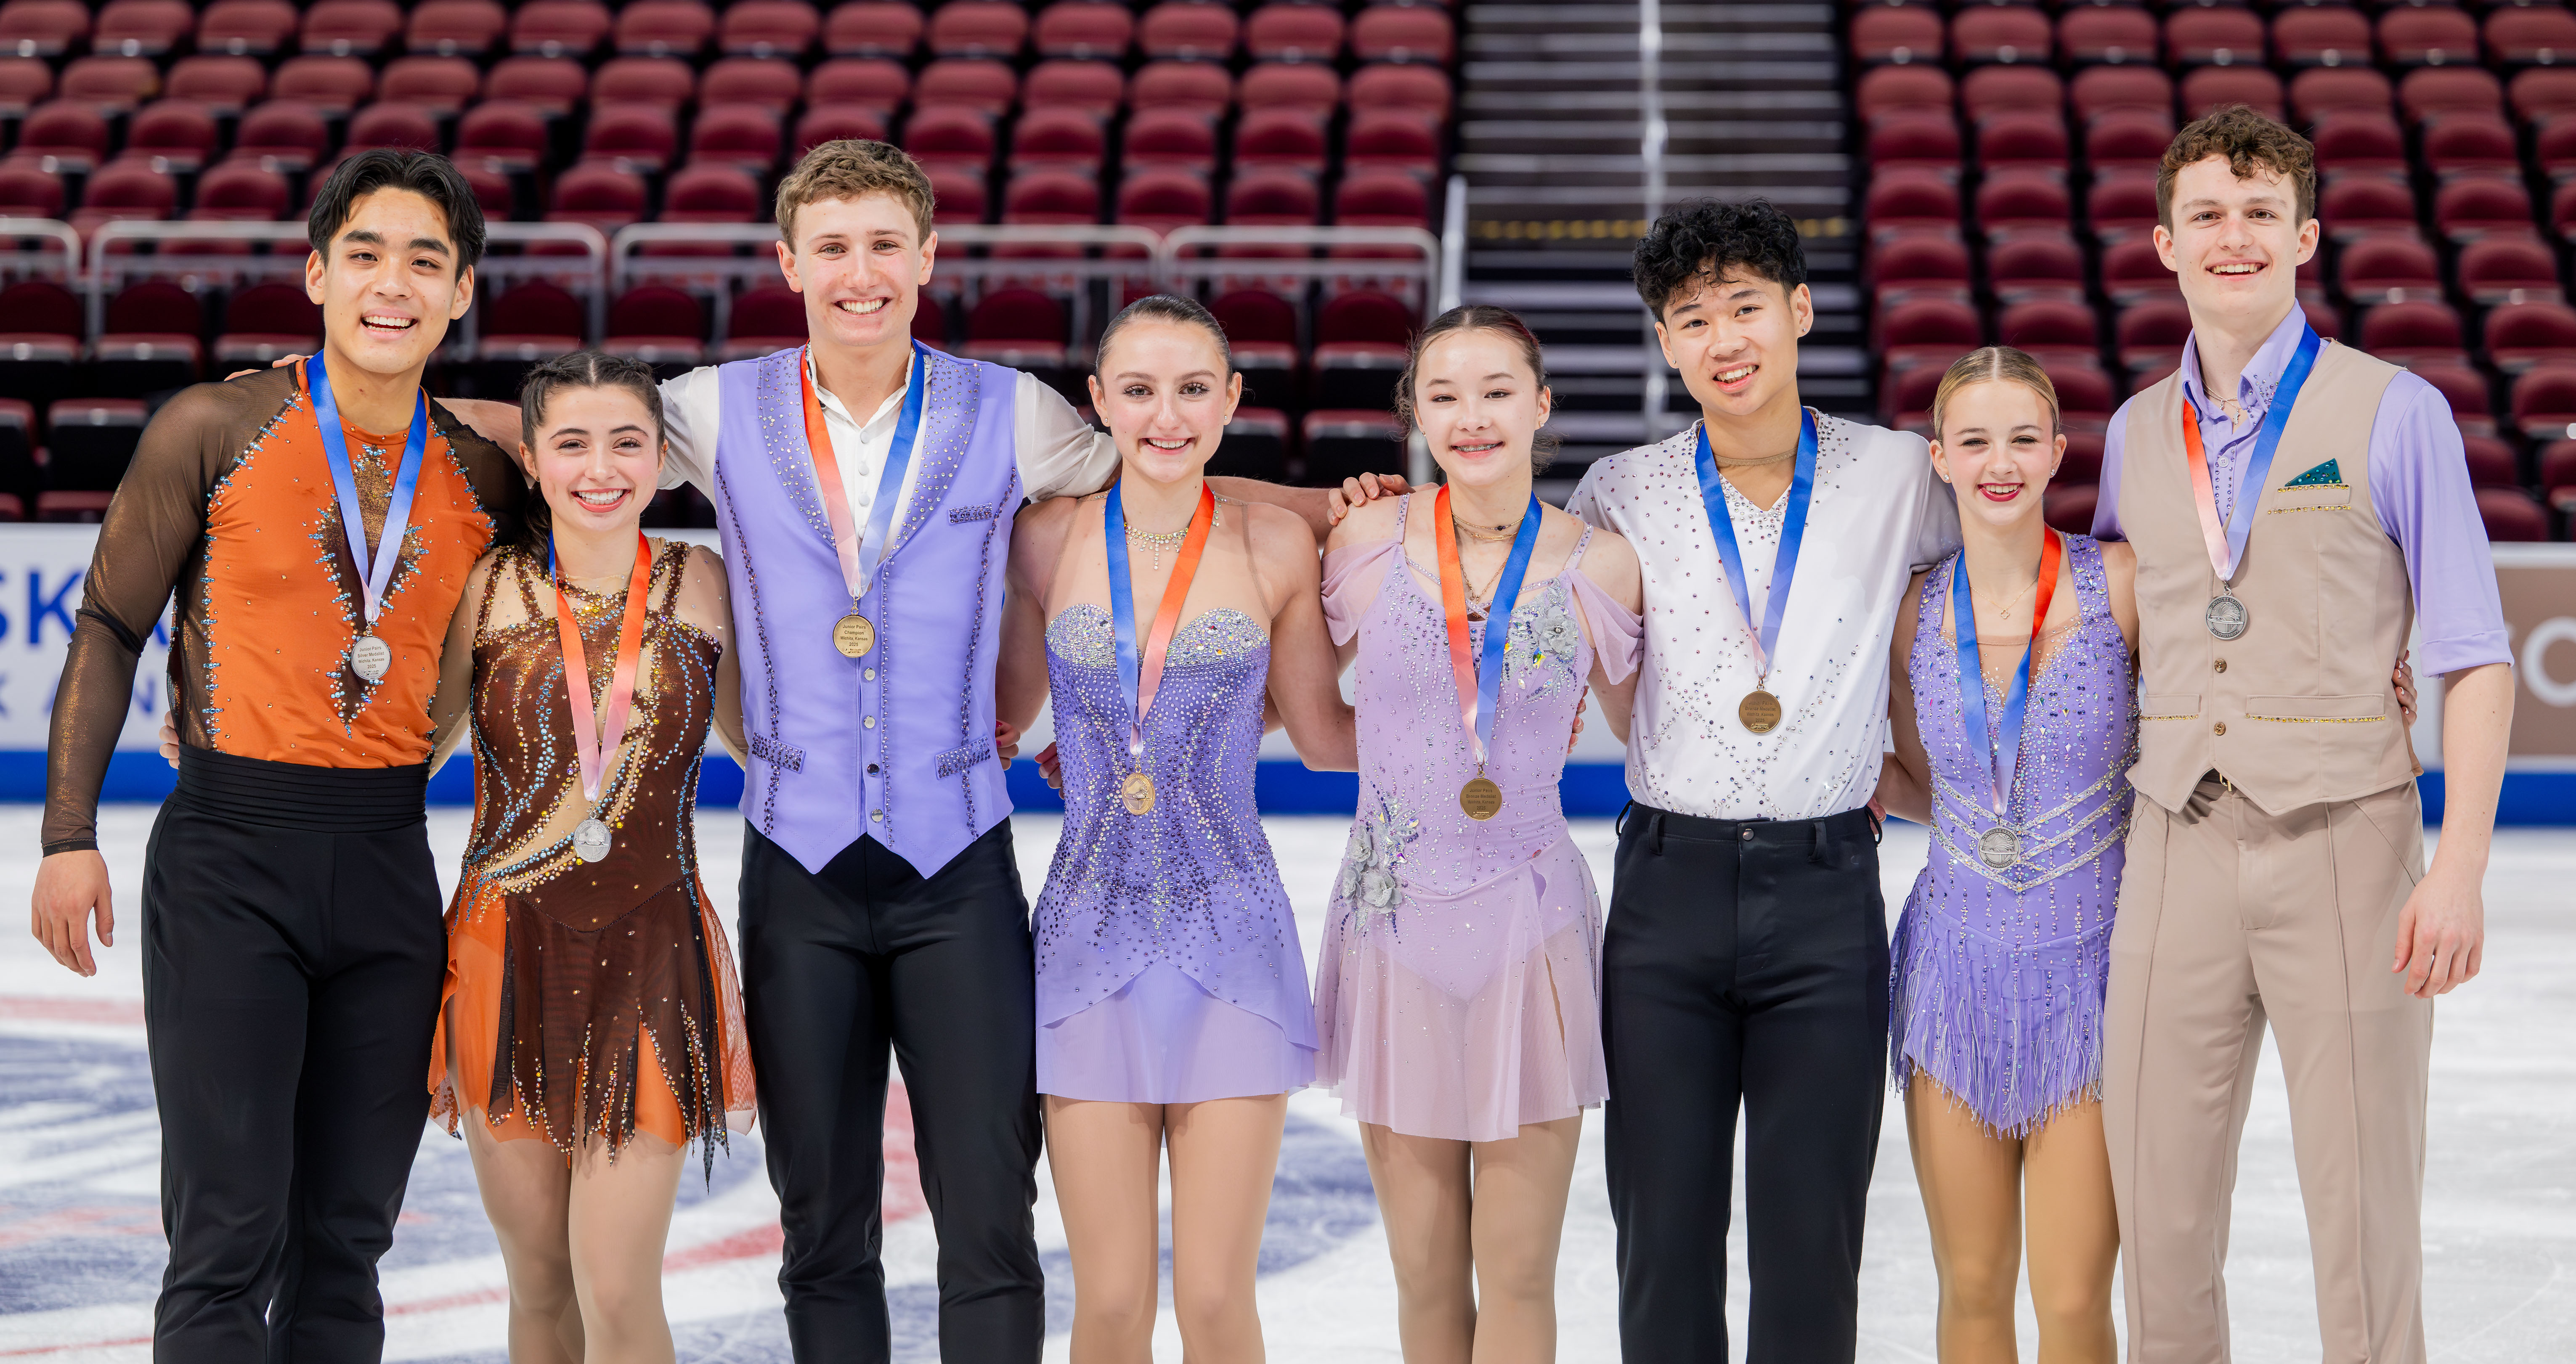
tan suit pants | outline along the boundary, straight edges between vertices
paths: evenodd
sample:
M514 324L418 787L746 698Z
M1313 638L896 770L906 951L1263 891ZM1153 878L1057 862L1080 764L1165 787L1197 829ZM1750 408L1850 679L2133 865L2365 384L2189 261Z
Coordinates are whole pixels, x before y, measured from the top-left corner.
M2106 1028L2104 1117L2120 1227L2131 1364L2222 1364L2230 1357L2224 1271L2238 1151L2267 1020L2274 1030L2290 1097L2294 1150L2311 1242L2325 1364L2416 1364L2422 1360L2420 1214L2432 1004L2407 995L2392 965L2399 915L2422 867L2421 819L2412 783L2351 802L2312 805L2275 817L2214 779L2204 781L2180 815L2139 800L2112 942Z

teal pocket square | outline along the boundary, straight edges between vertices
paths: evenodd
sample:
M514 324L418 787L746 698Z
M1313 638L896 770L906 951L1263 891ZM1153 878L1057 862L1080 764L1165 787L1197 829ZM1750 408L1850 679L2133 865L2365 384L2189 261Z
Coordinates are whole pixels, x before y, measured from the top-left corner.
M2337 460L2330 459L2309 469L2282 485L2285 488L2322 487L2339 487L2344 485Z

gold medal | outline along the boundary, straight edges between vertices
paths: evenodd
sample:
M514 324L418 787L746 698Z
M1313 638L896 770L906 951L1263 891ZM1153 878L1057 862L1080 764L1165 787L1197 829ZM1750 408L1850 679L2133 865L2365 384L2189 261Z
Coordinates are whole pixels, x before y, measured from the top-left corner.
M1783 713L1779 700L1765 689L1757 687L1740 702L1738 710L1739 720L1748 731L1757 735L1767 734L1779 726Z
M1497 784L1480 773L1462 786L1459 795L1459 803L1462 810L1469 818L1482 822L1493 818L1502 807L1503 797Z
M1139 771L1130 774L1121 785L1121 799L1130 815L1142 816L1151 812L1155 807L1157 796L1155 785L1149 774Z
M872 649L876 636L875 628L867 618L854 611L837 620L833 630L833 639L836 648L847 657L856 658L863 656Z

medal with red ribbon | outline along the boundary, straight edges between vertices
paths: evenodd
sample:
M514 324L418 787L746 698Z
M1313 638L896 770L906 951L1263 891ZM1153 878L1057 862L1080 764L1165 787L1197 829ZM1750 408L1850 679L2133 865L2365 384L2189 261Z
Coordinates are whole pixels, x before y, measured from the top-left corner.
M1120 483L1111 484L1103 511L1115 652L1121 688L1131 716L1129 744L1130 771L1121 784L1121 801L1132 816L1150 814L1158 799L1155 784L1142 763L1144 719L1154 697L1178 620L1213 525L1216 504L1213 491L1203 483L1196 512L1191 519L1140 657L1137 640L1127 532Z
M810 356L799 368L807 443L839 563L852 600L851 610L834 623L834 646L847 657L857 658L871 651L877 634L872 622L860 612L860 604L885 552L895 509L917 440L928 381L926 350L917 340L902 413L885 461L863 538L859 533L816 388Z
M2060 567L2063 537L2051 529L2045 533L2037 575L2032 627L1997 721L1990 732L1972 592L1964 552L1954 566L1951 603L1963 718L1968 747L1986 766L1990 780L1989 804L1997 823L1978 837L1978 854L1988 867L2000 870L2021 860L2024 836L2009 824L2008 805L2014 784L2037 643L2049 614Z
M1507 559L1488 600L1481 662L1470 647L1464 577L1448 486L1443 483L1436 496L1438 563L1445 628L1464 729L1468 732L1476 774L1459 789L1461 811L1477 821L1491 820L1504 803L1499 786L1485 775L1499 699L1510 619L1533 553L1542 517L1534 492L1522 518Z
M2251 622L2248 610L2232 592L2232 581L2241 563L2255 509L2291 412L2324 343L2317 333L2303 323L2301 340L2282 374L2266 409L2229 515L2223 522L2217 511L2214 481L2201 434L2199 416L2186 398L2183 403L2182 432L2198 517L2219 590L2204 609L2205 628L2216 638L2228 642L2244 636Z
M549 545L549 577L556 594L556 625L564 661L564 675L573 724L575 749L583 794L593 808L577 828L572 836L573 849L582 860L595 863L607 857L612 844L611 830L597 815L606 762L623 741L630 715L651 575L650 544L639 529L637 553L628 586L603 725L595 714L581 630L559 575L551 538Z

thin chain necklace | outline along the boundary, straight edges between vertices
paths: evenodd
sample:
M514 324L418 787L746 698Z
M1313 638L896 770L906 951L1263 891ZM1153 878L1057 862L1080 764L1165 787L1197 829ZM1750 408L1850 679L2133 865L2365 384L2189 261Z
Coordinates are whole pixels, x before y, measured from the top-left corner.
M1504 525L1498 525L1489 531L1480 526L1457 520L1453 514L1453 525L1459 533L1476 540L1491 543L1511 542L1516 537L1519 526L1518 521Z
M1743 458L1712 454L1713 461L1722 468L1746 468L1766 466L1792 459L1798 451L1794 448L1772 456Z
M1162 554L1166 549L1177 551L1184 543L1188 534L1188 526L1169 532L1148 532L1140 529L1131 522L1126 526L1126 537L1129 542L1148 545L1153 553L1153 568L1158 573L1162 567ZM1212 513L1210 523L1211 529L1221 524L1221 503Z

